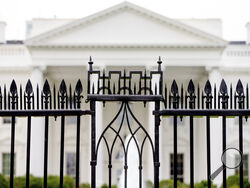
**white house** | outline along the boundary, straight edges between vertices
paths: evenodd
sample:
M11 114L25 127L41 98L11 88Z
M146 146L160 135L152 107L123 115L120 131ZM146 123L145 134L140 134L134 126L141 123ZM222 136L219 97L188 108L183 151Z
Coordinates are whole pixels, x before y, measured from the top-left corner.
M164 79L169 86L173 79L187 87L188 82L191 78L196 85L200 83L201 89L207 79L218 85L223 77L228 83L232 83L234 88L239 77L245 85L250 82L250 45L250 24L246 25L248 35L245 41L225 41L222 36L222 22L218 19L171 19L128 2L124 2L95 14L79 19L34 19L27 22L27 38L23 41L4 41L5 22L0 24L0 81L2 88L4 83L9 84L14 77L19 84L25 85L29 77L33 84L41 86L46 78L58 86L62 78L74 85L79 77L84 84L84 90L86 95L88 63L90 54L94 59L94 67L101 70L124 69L145 69L152 70L156 69L157 56L161 56L163 60ZM161 125L161 144L160 153L161 162L160 179L170 179L173 175L171 171L171 155L173 151L172 118L163 118ZM195 181L206 179L206 157L205 122L203 118L195 119ZM34 117L32 128L31 163L31 173L38 176L42 176L43 168L43 119ZM188 122L184 120L178 128L178 160L183 172L177 176L184 182L189 182L189 131ZM83 117L81 131L81 157L80 182L90 182L90 128L89 117ZM60 131L52 118L49 130L49 174L59 175ZM26 119L18 118L17 122L16 149L16 175L25 175L26 134ZM74 125L75 119L67 119L65 143L65 174L74 174L75 146L75 137L76 129ZM10 148L10 131L9 120L6 116L0 123L1 132L0 137L0 172L8 175L8 164ZM212 119L211 124L211 137L212 171L220 165L221 147L221 119ZM119 104L109 104L105 108L98 104L97 122L99 134L111 119L113 114L117 111ZM137 115L141 119L144 126L151 132L153 119L152 112L153 106L149 104L145 109L139 104L131 104ZM236 119L229 119L227 130L227 145L238 147L238 128ZM250 125L245 122L244 131L244 146L245 162L244 172L246 177L250 176L249 172L248 157L250 153ZM104 151L100 155L97 174L98 185L107 182L107 158ZM144 180L153 180L153 173L150 155L149 151L144 162ZM113 183L117 184L122 173L121 159L118 155L115 161L113 176ZM219 176L215 179L216 183L220 184L223 177ZM234 174L237 170L229 170L228 174ZM88 109L90 104L83 104L83 108ZM115 151L119 154L119 146ZM137 108L143 109L136 112Z

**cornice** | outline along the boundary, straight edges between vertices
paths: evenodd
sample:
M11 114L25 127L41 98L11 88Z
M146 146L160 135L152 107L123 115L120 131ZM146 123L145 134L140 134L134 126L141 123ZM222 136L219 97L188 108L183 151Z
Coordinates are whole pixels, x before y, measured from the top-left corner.
M215 48L224 49L225 47L224 45L216 44L203 44L205 45L199 44L198 45L192 44L55 44L57 45L51 44L31 44L33 45L28 45L29 48L72 48L107 48L105 49L112 48L155 48Z

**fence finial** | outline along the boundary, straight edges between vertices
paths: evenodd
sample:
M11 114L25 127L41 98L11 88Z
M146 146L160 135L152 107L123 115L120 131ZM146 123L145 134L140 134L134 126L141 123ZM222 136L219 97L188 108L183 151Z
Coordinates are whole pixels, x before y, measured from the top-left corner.
M93 69L92 65L93 65L92 57L90 56L88 64L89 64L89 71L92 71Z
M161 66L162 62L161 57L160 55L159 58L157 62L158 64L158 71L161 71Z

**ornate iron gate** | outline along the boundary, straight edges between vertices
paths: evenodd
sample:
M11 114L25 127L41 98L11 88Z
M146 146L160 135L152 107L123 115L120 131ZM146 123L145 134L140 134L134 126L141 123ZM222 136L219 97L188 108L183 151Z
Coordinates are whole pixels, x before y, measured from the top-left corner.
M128 166L127 159L128 149L132 139L135 142L139 157L139 162L138 166L139 172L139 187L142 187L142 171L143 167L142 162L142 155L145 142L148 138L152 151L154 166L154 184L155 188L159 188L159 169L160 165L159 158L159 135L160 117L155 115L154 132L154 142L152 139L152 135L149 134L146 129L135 116L128 104L130 102L142 102L145 104L148 102L155 102L155 111L160 111L160 102L163 100L162 95L162 82L161 59L158 60L158 71L150 71L149 73L140 71L130 71L127 73L124 69L124 72L118 71L109 71L107 75L104 70L102 74L100 73L102 72L93 70L91 59L89 63L88 86L88 95L87 100L90 101L90 110L95 113L92 114L91 129L91 187L96 187L96 169L99 144L103 140L107 148L108 156L109 187L111 188L112 182L111 180L112 176L112 155L114 144L119 140L122 145L125 158L124 159L124 168L125 174L124 183L124 187L127 188L127 172ZM95 106L97 101L108 102L114 101L118 102L118 101L122 102L121 106L118 112L108 125L103 131L100 137L96 139L96 135ZM125 142L122 138L120 132L125 116L127 121L129 132L131 135L127 144ZM109 144L104 134L109 130L113 131L116 135L111 144ZM112 125L119 115L119 114L123 112L123 117L118 130L112 127ZM136 137L138 130L142 130L145 135L141 143L140 144ZM130 122L128 118L129 113L138 126L134 131L131 128ZM91 83L91 77L96 74L97 78L95 83ZM112 75L118 75L118 79L112 83ZM137 82L132 77L136 75L140 76ZM153 77L158 75L157 81L153 81Z

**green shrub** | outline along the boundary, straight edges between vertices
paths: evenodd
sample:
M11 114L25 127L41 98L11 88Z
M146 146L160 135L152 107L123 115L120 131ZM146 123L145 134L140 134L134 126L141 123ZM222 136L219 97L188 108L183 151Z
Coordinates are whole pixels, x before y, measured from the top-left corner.
M51 176L51 175L47 177L47 187L50 188L58 188L59 186L59 181L60 181L58 176Z
M154 188L154 186L153 182L152 182L149 180L148 179L145 183L146 188Z
M26 180L25 176L21 176L19 177L15 177L14 180L14 187L17 188L25 188L26 186Z
M239 175L232 175L234 176L229 176L227 179L227 188L239 188L240 179ZM250 182L249 184L248 179L244 178L243 181L243 187L246 188L250 188ZM223 187L223 185L220 186Z
M103 188L108 188L110 187L106 184L104 184L100 187Z
M30 176L30 184L29 188L42 188L43 186L43 178L39 177L35 177L31 175ZM50 188L59 188L59 182L60 178L57 176L48 176L47 181L47 187ZM17 177L14 177L14 187L17 188L26 188L26 176L21 176ZM75 179L69 176L64 176L64 188L71 188L75 187ZM5 177L4 175L0 174L0 188L9 188L9 178ZM82 188L90 188L89 184L84 184L83 183Z
M108 188L110 187L106 184L104 184L100 187L103 188ZM116 185L112 185L111 188L117 188L117 186Z
M9 181L8 180L4 175L0 174L0 187L3 188L8 188L9 186Z
M207 188L208 187L208 183L207 180L202 180L201 182L197 183L195 183L194 187L197 188ZM214 186L212 182L211 186L212 188L216 188L215 184Z
M63 188L74 188L75 186L75 182L74 178L73 178L70 176L64 176L64 183Z
M160 181L160 188L174 188L174 182L171 178L171 180L164 180ZM177 183L177 187L180 188L187 188L190 187L186 184L179 181Z
M82 183L84 184L81 184L81 188L90 188L90 184L86 183Z

